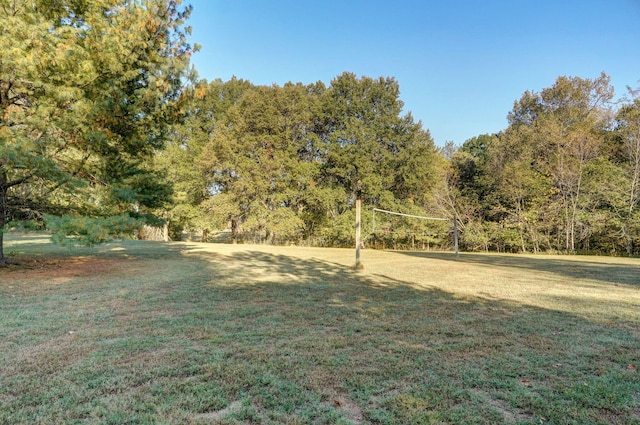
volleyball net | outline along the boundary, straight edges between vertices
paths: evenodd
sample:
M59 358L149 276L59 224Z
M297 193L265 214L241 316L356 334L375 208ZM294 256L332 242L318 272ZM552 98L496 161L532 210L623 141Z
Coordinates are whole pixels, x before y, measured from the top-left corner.
M376 208L372 208L371 231L365 240L377 248L388 249L419 249L428 251L432 249L451 249L452 246L458 256L458 228L456 220L448 218L426 216L404 213Z

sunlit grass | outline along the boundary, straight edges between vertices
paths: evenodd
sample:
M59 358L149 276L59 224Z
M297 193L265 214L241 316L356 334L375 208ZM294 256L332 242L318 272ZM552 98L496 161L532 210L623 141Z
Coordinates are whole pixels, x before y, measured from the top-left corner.
M355 257L352 250L234 245L128 242L110 244L93 249L70 250L53 247L41 236L9 235L7 246L25 266L0 271L0 423L198 423L385 424L475 423L640 424L640 307L640 261L621 258L462 254L458 260L450 253L363 252L364 271L353 272Z
M394 269L402 272L404 281L412 284L417 288L435 288L463 297L467 296L492 300L510 301L527 306L533 306L579 314L588 314L591 319L640 321L640 259L596 257L477 254L462 254L459 259L445 254L396 253L392 255L372 251L369 271L392 275ZM408 256L416 261L409 261L403 256Z

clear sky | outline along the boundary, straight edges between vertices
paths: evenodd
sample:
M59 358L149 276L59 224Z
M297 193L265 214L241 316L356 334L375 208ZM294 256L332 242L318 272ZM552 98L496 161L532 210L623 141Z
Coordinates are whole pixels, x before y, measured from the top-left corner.
M527 90L539 91L553 85L556 78L563 75L594 79L603 71L609 75L618 95L625 95L627 86L640 87L640 0L317 0L183 0L195 8L188 24L193 27L191 41L203 46L192 60L201 78L229 80L234 75L258 85L284 84L289 81L307 83L322 81L328 85L333 78L345 71L368 77L394 77L399 83L405 108L430 131L437 145L450 141L460 144L473 136L501 131L507 126L506 117L514 102Z

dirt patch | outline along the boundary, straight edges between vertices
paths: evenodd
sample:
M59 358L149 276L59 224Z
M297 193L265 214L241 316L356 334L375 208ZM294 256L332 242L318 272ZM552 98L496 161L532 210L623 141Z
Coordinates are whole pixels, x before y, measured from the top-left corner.
M343 411L347 418L351 421L357 424L361 424L364 420L364 416L361 408L356 404L349 399L346 395L342 394L343 395L337 395L333 400L334 407L338 410Z
M330 403L335 409L343 412L349 420L357 424L363 423L365 418L361 407L351 400L347 394L346 390L339 384L334 374L322 367L317 367L311 373L309 377L309 384L314 390L319 391L328 399Z
M214 421L223 419L226 416L240 410L243 404L239 401L235 401L225 408L218 411L204 413L193 415L194 419L198 421Z
M529 420L533 418L531 415L523 413L511 411L505 402L501 400L489 399L489 404L496 409L500 411L503 415L504 419L506 423L516 423Z
M513 424L530 420L534 417L531 415L523 412L513 411L512 409L505 400L498 399L491 397L491 395L483 391L479 390L475 390L475 393L488 404L502 413L504 420L504 424Z
M21 257L18 265L7 266L2 269L3 282L10 282L33 281L45 284L62 284L67 283L77 278L112 274L123 269L123 261L125 261L129 270L135 261L116 258L103 258L84 256L79 257L67 258L27 258Z

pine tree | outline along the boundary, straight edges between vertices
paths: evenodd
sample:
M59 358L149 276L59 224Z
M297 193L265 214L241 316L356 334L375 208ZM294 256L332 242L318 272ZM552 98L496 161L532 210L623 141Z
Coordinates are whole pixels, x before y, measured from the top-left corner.
M155 152L163 147L169 125L177 114L176 105L193 49L186 41L187 28L182 28L191 8L181 8L178 1L151 0L143 2L123 0L24 0L19 2L0 0L0 162L0 239L9 222L28 219L46 220L57 241L67 241L65 235L75 235L74 242L93 243L104 241L107 235L132 232L139 217L168 200L171 188L156 176L150 162ZM7 263L0 242L0 263Z

